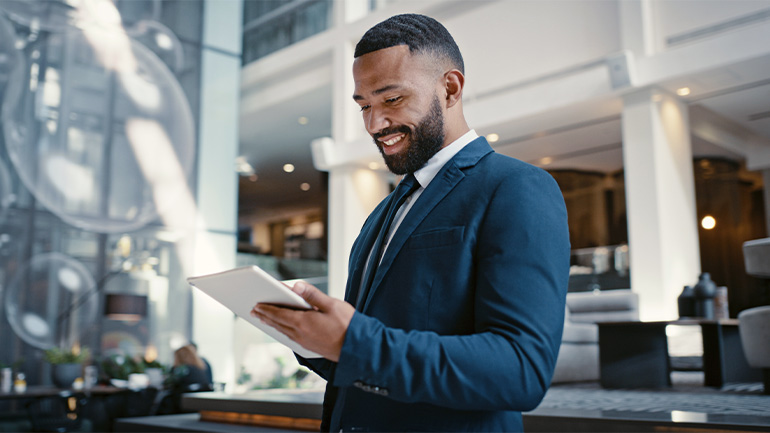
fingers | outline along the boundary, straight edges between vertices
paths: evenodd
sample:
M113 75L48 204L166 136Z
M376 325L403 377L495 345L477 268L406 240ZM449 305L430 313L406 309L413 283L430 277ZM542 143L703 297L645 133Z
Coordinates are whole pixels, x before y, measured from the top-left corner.
M295 315L302 314L302 312L283 308L267 304L258 304L251 310L251 315L257 318L263 323L277 330L291 339L298 342L298 327L302 323L300 318Z
M314 306L314 310L295 310L269 304L257 304L251 311L251 315L259 319L264 323L274 328L307 349L311 350L332 361L338 361L347 329L356 309L348 303L329 297L316 288L305 283L299 283L292 289Z
M296 320L293 316L300 312L288 309L268 304L259 303L251 310L251 315L260 319L271 326L278 328L279 327L283 328L290 327Z
M325 294L315 287L305 282L300 281L295 284L292 289L295 293L297 293L311 305L318 308L319 310L324 311L328 310L333 304L333 299Z
M273 320L272 316L263 314L262 307L256 306L252 309L251 314L252 316L258 318L261 322L278 330L285 334L286 334L285 326L280 322Z

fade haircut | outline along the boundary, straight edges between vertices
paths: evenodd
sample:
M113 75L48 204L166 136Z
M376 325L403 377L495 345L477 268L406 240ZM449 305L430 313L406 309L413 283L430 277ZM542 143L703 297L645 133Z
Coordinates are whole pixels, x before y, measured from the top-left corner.
M464 74L464 62L459 49L451 35L443 25L434 19L427 16L416 14L400 14L392 17L370 28L363 36L356 46L354 56L356 58L375 51L400 45L407 45L412 53L418 53L431 55L438 59L448 61L452 67L457 69Z

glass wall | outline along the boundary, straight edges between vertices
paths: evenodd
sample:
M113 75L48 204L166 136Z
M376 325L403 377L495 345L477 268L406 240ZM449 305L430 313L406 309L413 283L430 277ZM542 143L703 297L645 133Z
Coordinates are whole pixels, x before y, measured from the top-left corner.
M172 219L176 196L195 197L196 127L199 100L202 2L185 0L58 1L0 1L0 300L0 364L24 373L29 385L50 385L50 364L42 360L45 348L89 348L95 364L111 355L145 357L170 364L174 348L190 338L190 288L184 280L194 215ZM137 295L146 301L147 312L126 321L105 314L105 297L109 294Z
M244 65L325 30L330 27L332 20L332 0L246 0L244 6L243 61Z

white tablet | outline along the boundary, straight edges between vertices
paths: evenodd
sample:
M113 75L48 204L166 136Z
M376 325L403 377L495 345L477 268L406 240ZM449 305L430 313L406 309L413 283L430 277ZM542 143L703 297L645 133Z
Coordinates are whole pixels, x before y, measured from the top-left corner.
M248 266L217 273L189 278L187 280L190 284L213 298L232 311L238 316L252 324L305 358L318 358L322 356L304 348L274 328L261 322L258 318L252 317L250 313L253 307L258 303L266 303L301 309L308 309L313 308L303 298L292 291L285 285L257 266Z

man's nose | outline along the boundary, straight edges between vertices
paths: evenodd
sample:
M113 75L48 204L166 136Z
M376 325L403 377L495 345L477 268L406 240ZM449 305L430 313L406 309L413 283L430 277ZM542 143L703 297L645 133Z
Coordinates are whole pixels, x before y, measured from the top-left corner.
M388 127L392 125L389 119L382 110L376 110L372 108L369 113L367 121L367 130L371 136L372 135L378 133Z

